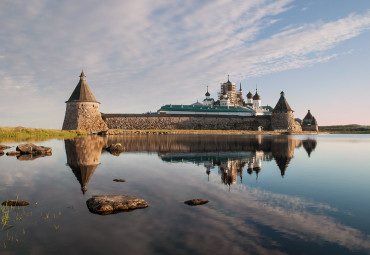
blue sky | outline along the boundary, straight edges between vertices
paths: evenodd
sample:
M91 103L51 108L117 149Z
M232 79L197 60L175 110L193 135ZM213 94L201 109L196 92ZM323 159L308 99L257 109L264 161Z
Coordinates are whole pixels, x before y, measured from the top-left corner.
M278 100L280 91L284 90L288 102L295 111L295 117L303 118L309 108L321 125L347 124L353 123L370 125L370 118L367 113L370 108L370 46L370 0L314 0L274 0L163 1L140 0L132 1L91 1L1 0L0 7L0 126L19 126L53 128L61 128L64 116L65 103L78 82L80 71L84 68L88 83L95 96L101 103L101 111L107 113L139 113L155 111L165 104L189 104L203 99L207 84L212 97L216 97L221 83L226 81L228 73L232 82L241 83L245 94L250 90L254 92L256 84L263 103L274 106Z

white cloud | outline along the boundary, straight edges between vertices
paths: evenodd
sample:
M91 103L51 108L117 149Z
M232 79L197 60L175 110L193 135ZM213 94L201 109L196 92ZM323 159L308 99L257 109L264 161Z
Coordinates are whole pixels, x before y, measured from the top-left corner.
M234 79L263 75L284 70L299 68L330 60L339 53L326 51L333 49L339 43L359 35L370 27L370 11L363 14L351 14L344 18L325 23L320 21L297 26L293 23L280 28L280 21L284 19L284 13L295 11L292 5L293 0L239 1L220 0L199 2L195 1L149 1L145 0L132 2L111 1L107 2L96 1L89 4L65 1L53 3L36 0L19 9L20 2L8 1L2 3L0 21L6 25L0 35L1 50L0 67L3 71L0 78L4 82L0 86L6 87L10 84L6 77L12 77L15 84L22 84L24 80L29 80L28 85L36 89L33 96L41 100L46 92L64 107L63 103L69 96L77 82L77 75L82 67L86 70L88 83L99 100L103 103L102 110L108 112L143 112L149 110L155 110L163 103L186 103L203 95L199 93L200 86L210 85L211 92L218 90L219 83L225 80L228 73ZM10 94L0 94L0 99L8 98ZM36 113L39 109L36 103L32 108ZM63 116L54 116L62 123ZM10 110L13 106L10 102L6 107ZM140 95L139 99L134 95Z

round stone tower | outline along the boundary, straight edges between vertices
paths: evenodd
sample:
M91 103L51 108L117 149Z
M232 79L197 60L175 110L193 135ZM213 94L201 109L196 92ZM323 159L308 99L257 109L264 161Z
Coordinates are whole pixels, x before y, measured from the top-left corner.
M101 114L99 108L99 102L95 98L86 82L86 77L82 69L82 72L80 76L80 80L72 94L67 102L65 117L62 130L78 130L92 132L104 131L108 129L106 124L101 117Z
M299 123L295 121L293 111L285 98L285 95L283 91L279 94L281 94L280 98L275 107L272 113L271 118L271 124L272 130L297 131L302 131L301 127Z

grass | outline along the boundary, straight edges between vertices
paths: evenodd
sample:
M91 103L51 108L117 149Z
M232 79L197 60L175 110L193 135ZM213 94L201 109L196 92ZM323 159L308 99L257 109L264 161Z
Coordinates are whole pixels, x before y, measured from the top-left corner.
M319 131L321 132L325 132L343 134L370 134L370 126L363 126L355 124L352 124L348 125L343 125L323 126L319 126Z
M59 138L57 137L63 138L67 137L67 138L84 135L87 135L87 132L71 130L67 130L45 129L30 128L20 127L0 127L0 138L18 138L24 140L28 138Z

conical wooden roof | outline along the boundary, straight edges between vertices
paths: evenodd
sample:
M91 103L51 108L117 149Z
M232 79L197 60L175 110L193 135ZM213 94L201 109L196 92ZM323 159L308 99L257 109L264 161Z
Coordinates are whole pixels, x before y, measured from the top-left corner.
M294 112L293 111L289 105L286 99L285 98L284 92L282 90L281 95L281 96L274 109L273 112L281 112L285 113L289 111L290 111Z
M101 103L97 101L86 82L85 75L83 71L83 69L80 76L80 80L67 102L92 102Z

